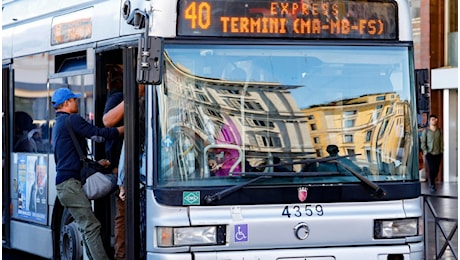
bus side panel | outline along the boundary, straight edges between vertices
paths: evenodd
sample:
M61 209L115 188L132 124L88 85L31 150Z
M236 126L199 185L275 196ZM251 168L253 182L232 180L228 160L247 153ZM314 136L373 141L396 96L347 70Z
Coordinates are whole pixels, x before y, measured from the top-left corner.
M48 223L50 226L52 222L51 219L55 200L57 199L56 187L55 185L56 171L56 167L54 158L54 154L49 154L48 169L48 204L49 208L48 212L49 218Z
M33 17L45 16L50 13L58 12L63 10L80 9L83 7L90 5L94 5L96 2L109 1L111 0L70 0L66 1L58 0L37 0L33 1L3 1L4 12L2 13L3 17L3 25L9 26L18 22L24 21Z
M54 155L50 154L29 154L29 156L49 156L48 164L47 179L47 199L48 205L46 226L50 227L52 222L52 214L55 200L57 195L56 193L55 182L56 172L55 168ZM10 188L11 204L12 207L11 212L11 219L23 219L18 213L18 203L23 203L18 201L18 197L21 181L18 172L18 154L13 152L11 162ZM34 233L28 233L29 236ZM19 154L22 156L24 154ZM32 237L36 236L34 234Z
M7 59L12 57L12 40L11 33L12 35L12 30L3 30L2 33L2 59Z
M14 28L6 28L2 31L6 36L10 35L13 39L8 39L3 35L3 41L9 40L14 42L14 46L13 55L17 57L40 52L59 49L109 39L120 37L120 24L126 24L126 21L122 18L121 7L121 1L105 1L83 9L79 8L66 14L49 13L47 17L27 23L21 24ZM54 37L52 33L53 27L60 28L56 25L69 26L73 26L80 30L85 32L87 36L80 40L69 40L66 38L71 38L75 36L70 33L62 33L61 38ZM129 35L143 32L133 28L131 25L127 26L123 25L123 34ZM90 21L80 28L75 17L88 20ZM54 41L54 45L50 44ZM4 49L8 46L3 46Z
M21 25L14 29L13 40L14 45L12 50L13 52L13 56L22 56L28 53L37 53L49 48L50 42L50 26L49 26L51 19L47 18L32 23Z
M51 259L53 255L53 248L51 245L53 244L52 237L52 230L47 227L35 225L30 225L30 224L13 220L11 223L11 248L17 249L37 255L46 258Z

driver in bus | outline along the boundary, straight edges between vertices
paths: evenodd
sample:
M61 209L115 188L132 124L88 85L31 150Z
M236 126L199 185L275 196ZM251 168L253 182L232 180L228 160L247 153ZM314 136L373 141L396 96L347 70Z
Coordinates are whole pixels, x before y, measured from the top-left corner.
M362 171L360 167L359 167L353 162L349 159L348 158L340 157L341 158L337 158L337 161L341 163L331 162L319 164L323 172L325 167L327 171L343 173L347 173L350 172L341 165L342 164L343 164L356 172L360 172ZM328 145L326 149L326 150L329 154L328 158L329 157L339 157L339 149L337 145Z
M329 155L324 158L329 158L338 157L335 159L331 159L331 161L311 163L303 165L301 172L331 172L346 173L350 172L341 165L342 164L356 172L362 172L362 169L349 159L341 156L337 153L339 153L339 149L337 145L328 145L326 150Z

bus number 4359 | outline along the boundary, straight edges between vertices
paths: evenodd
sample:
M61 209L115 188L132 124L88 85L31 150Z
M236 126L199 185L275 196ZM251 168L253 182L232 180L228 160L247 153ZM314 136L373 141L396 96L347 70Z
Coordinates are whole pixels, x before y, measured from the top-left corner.
M304 206L299 205L289 206L285 206L282 212L282 216L287 216L289 219L291 216L298 217L306 216L308 217L316 215L317 216L322 216L325 214L324 213L322 205L314 205L308 204Z

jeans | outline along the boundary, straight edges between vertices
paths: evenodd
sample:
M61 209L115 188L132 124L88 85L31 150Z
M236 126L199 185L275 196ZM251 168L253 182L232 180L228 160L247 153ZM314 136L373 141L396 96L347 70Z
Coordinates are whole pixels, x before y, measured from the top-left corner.
M62 205L67 208L77 224L83 237L85 248L89 259L102 260L108 260L102 241L100 234L101 224L92 211L91 205L82 188L81 182L72 178L57 185L56 186L57 195Z
M432 155L434 154L427 153L426 156L426 161L428 165L429 169L430 185L435 185L435 179L437 176L439 171L440 165L442 158L442 154Z

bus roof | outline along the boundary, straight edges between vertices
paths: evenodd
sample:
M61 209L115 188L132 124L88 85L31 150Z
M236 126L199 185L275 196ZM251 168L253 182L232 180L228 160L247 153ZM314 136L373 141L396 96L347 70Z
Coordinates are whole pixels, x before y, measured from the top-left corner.
M18 0L16 1L3 1L2 24L2 58L4 59L59 49L96 42L128 35L139 34L145 32L135 28L127 23L123 15L123 1L97 0L98 1L84 0L63 1L57 0ZM137 8L148 8L148 2L142 1L136 1L146 6Z
M179 28L179 33L188 36L192 32L183 22L188 20L177 15L178 2L182 8L189 8L182 3L190 3L185 1L161 0L154 1L136 0L131 0L128 7L125 1L95 0L72 0L68 1L54 0L9 0L3 1L2 22L2 59L6 59L87 44L91 44L106 40L115 39L124 36L144 33L144 29L139 29L126 21L136 12L143 12L149 15L149 35L163 37L174 37L178 35L175 28ZM411 19L407 0L384 1L395 4L397 8L397 41L412 41ZM204 2L217 7L224 2L217 0ZM233 37L230 35L218 35L202 33L202 35L197 34L192 36L219 36ZM252 35L237 35L241 37L248 37ZM240 0L240 2L252 2L249 0ZM184 9L186 15L190 10ZM371 0L370 3L380 3ZM271 0L270 4L276 3ZM343 0L335 0L339 2Z

